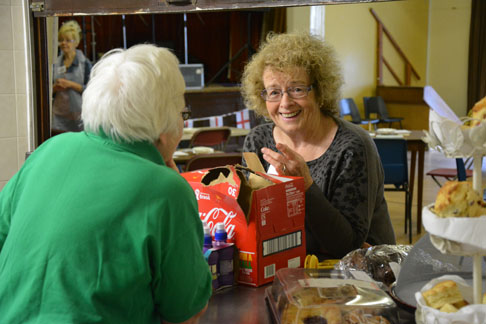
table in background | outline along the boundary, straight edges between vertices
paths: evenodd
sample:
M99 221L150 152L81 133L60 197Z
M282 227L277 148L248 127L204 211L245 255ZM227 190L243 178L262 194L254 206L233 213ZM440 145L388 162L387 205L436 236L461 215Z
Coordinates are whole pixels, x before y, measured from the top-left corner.
M410 195L413 201L413 196L415 177L416 164L418 168L417 198L417 233L421 233L422 219L423 190L424 170L424 157L426 145L428 145L421 139L425 136L423 131L419 130L412 130L410 135L403 137L407 142L408 149L411 153L410 178ZM418 154L418 165L417 162L417 152Z
M407 144L407 150L411 152L409 183L411 201L413 201L414 186L415 180L415 174L416 166L418 169L417 199L417 234L421 233L422 219L423 190L424 170L424 158L426 143L422 139L425 135L423 131L413 130L408 134L403 135L403 139L405 139ZM387 134L383 136L375 138L387 138ZM388 138L397 138L397 135L393 135ZM418 155L418 164L417 161L417 153Z
M182 141L189 141L194 133L198 130L203 129L216 129L219 127L196 127L192 128L184 128L183 130ZM250 129L239 128L235 127L229 127L231 130L231 137L243 137L247 135L250 131Z

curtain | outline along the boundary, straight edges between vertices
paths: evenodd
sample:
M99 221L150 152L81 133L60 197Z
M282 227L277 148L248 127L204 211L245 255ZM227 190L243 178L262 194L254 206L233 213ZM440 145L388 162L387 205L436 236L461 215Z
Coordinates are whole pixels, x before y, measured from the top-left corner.
M227 77L228 80L235 83L239 83L241 75L245 65L251 57L258 49L261 41L265 39L267 34L272 31L278 33L284 33L286 30L286 8L265 9L250 11L240 11L232 12L230 16L229 47L229 51Z
M472 0L471 7L471 22L470 29L469 52L468 81L468 85L467 104L468 110L472 108L475 103L486 96L486 1L482 0Z
M266 37L269 32L282 33L286 33L286 8L279 7L272 9L265 13L261 33L261 37L260 42L265 41Z

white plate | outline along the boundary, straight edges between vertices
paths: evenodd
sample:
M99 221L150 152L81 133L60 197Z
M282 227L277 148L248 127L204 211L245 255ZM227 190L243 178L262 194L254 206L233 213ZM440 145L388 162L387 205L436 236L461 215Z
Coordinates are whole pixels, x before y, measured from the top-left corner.
M396 134L396 131L398 130L391 128L380 128L376 130L376 133L379 134Z
M398 134L402 134L406 135L407 134L411 134L411 131L409 130L402 129L398 129L394 131L396 132L394 133Z
M214 153L214 149L210 147L201 146L197 146L192 149L192 150L194 154L207 154Z
M181 151L176 151L173 153L173 157L180 157L189 155L188 153Z

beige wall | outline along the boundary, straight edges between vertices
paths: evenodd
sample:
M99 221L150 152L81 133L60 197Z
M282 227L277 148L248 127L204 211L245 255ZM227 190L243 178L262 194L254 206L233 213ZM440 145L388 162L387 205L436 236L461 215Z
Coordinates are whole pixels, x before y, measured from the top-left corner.
M17 172L23 163L25 155L28 150L28 120L26 87L25 51L23 38L24 32L22 14L22 0L0 0L0 114L0 191L11 177L11 176Z
M310 21L310 11L309 7L293 7L287 9L287 31L309 31Z
M428 81L451 108L455 111L458 116L465 116L467 111L467 87L469 35L471 8L471 0L431 0L430 13L430 30L428 68Z
M421 86L428 84L433 86L452 108L464 106L466 99L467 73L467 54L469 31L470 0L408 0L363 4L326 5L325 39L335 46L343 66L344 77L346 83L343 89L343 97L353 97L362 110L362 96L374 95L376 83L376 23L368 9L372 7L388 29L419 74L421 78L412 80L412 85ZM309 7L288 9L289 20L287 26L289 32L307 27L309 19ZM404 67L392 49L389 41L384 41L384 54L399 75L404 76ZM389 72L384 68L385 85L397 85ZM462 115L462 110L455 113Z

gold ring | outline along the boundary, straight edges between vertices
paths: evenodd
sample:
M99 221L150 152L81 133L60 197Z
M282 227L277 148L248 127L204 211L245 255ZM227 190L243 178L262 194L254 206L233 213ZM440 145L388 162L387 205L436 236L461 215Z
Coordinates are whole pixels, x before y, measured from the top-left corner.
M286 166L284 163L282 169L285 174L286 171Z

